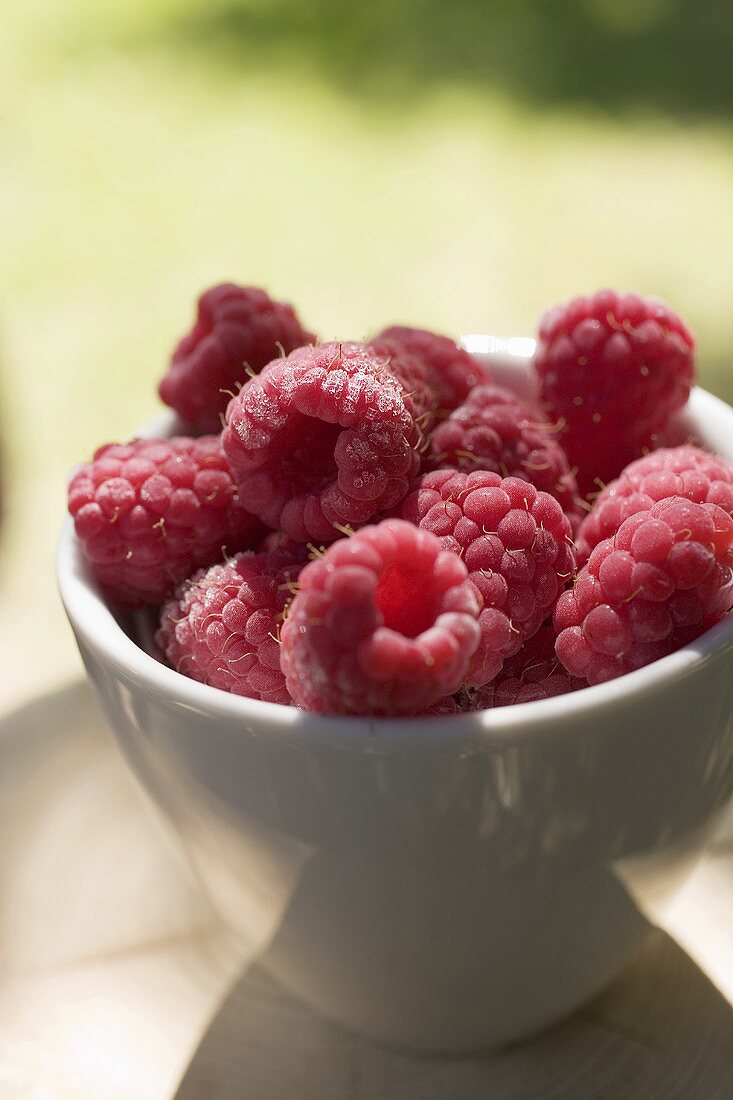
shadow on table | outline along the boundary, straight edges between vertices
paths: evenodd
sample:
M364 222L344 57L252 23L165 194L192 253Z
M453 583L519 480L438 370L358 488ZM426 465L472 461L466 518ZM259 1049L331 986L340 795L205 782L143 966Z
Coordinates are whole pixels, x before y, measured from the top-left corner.
M43 971L63 965L81 964L208 928L214 917L194 884L172 857L167 844L150 822L85 681L78 681L31 701L0 719L0 951L3 963L14 972Z
M492 1056L469 1058L416 1057L377 1047L326 1022L281 989L258 967L249 969L232 990L209 1027L179 1086L174 1100L239 1100L243 1098L343 1100L443 1100L455 1096L465 1100L550 1098L598 1100L612 1096L625 1100L712 1100L733 1095L733 1009L703 973L668 935L655 931L646 949L611 988L572 1018L530 1042Z
M484 1058L418 1058L377 1047L327 1023L281 989L256 965L244 973L215 1014L183 1076L174 1100L351 1100L443 1100L455 1096L465 1100L551 1100L606 1100L611 1096L624 1100L723 1100L733 1095L733 1008L682 949L666 933L654 932L646 949L606 993L561 1025L524 1045ZM0 924L4 928L6 959L17 970L33 970L137 948L207 924L208 911L151 831L111 742L100 736L100 717L84 684L74 684L20 709L0 722L0 803L5 841L0 847ZM48 912L54 912L54 937L49 937ZM129 852L145 853L131 862Z

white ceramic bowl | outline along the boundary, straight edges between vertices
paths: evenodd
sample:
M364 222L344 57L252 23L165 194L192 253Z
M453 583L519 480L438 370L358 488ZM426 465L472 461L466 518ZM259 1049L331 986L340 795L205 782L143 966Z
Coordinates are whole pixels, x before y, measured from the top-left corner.
M62 533L58 562L61 592L89 677L131 769L178 836L212 902L280 982L333 1020L392 1045L447 1051L496 1047L547 1026L599 991L639 949L650 924L687 874L733 791L733 616L691 646L616 681L563 697L455 718L395 720L317 717L289 708L237 698L179 675L147 655L121 628L85 569L70 521ZM733 462L733 409L698 388L691 398L690 417L707 443ZM487 337L471 337L465 343L519 390L527 387L527 359Z

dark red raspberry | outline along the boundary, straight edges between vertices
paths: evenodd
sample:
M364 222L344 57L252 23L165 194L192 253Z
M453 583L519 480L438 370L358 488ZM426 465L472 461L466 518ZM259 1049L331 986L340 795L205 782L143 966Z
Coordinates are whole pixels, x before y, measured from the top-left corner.
M401 508L401 517L439 536L444 547L461 556L484 603L480 616L481 640L471 662L465 682L479 688L497 676L505 659L513 655L539 628L554 605L558 594L575 573L570 524L556 499L518 478L503 478L488 470L466 473L449 470L439 470L420 476Z
M434 429L431 439L429 462L434 468L449 467L466 471L481 469L524 479L557 499L574 527L580 522L582 511L577 484L564 452L541 413L505 387L491 385L475 387L462 405Z
M553 618L558 635L555 652L570 674L586 678L591 685L608 680L647 664L692 641L729 612L733 606L733 518L716 504L696 503L680 497L664 498L647 510L638 512L622 523L613 539L604 540L594 548L586 566L579 572L573 589L560 595Z
M276 550L272 553L242 553L227 561L198 572L178 588L173 598L163 608L156 642L173 668L191 678L235 694L270 702L288 704L290 699L280 665L279 633L287 605L292 598L299 572L307 560L307 552L295 554Z
M448 337L420 329L403 326L390 326L379 333L370 343L378 347L382 341L400 344L412 355L424 364L428 371L429 381L434 394L439 415L444 415L461 404L475 386L490 380L487 370L477 360Z
M553 625L549 623L542 626L538 632L524 644L517 654L505 662L504 668L495 680L474 692L468 694L468 706L464 709L481 710L550 698L569 693L586 686L586 682L569 674L562 666L555 653L556 634Z
M576 540L579 560L585 562L593 548L603 540L612 537L626 519L640 511L646 511L656 502L671 496L683 497L697 503L715 503L733 516L733 468L722 458L693 446L689 445L655 451L631 464L601 492L581 526Z
M197 568L221 557L223 547L232 552L249 547L262 531L259 522L242 506L218 437L178 438L167 440L136 440L126 445L107 444L71 478L67 503L87 561L112 603L131 608L162 602L175 586Z
M232 395L238 392L251 373L258 373L266 364L300 346L315 342L315 336L302 327L292 307L288 304L274 301L261 289L228 283L212 287L203 293L198 300L197 319L192 329L179 343L174 351L168 372L160 383L159 392L163 401L177 411L182 418L201 431L219 431L223 414Z
M542 399L563 430L560 440L577 471L581 492L588 493L615 478L628 463L655 445L658 435L665 429L673 413L686 403L694 379L693 338L681 319L659 300L604 290L590 297L581 297L547 311L541 322L534 364L539 380Z
M479 601L459 557L442 549L439 539L400 520L390 519L366 528L328 548L323 558L308 565L300 575L300 587L282 629L282 664L290 694L302 708L323 713L374 715L421 713L457 690L464 678L469 660L479 641Z
M440 700L422 712L420 717L451 717L459 715L464 712L455 695L450 695Z
M248 507L272 528L278 528L297 541L332 542L347 525L355 529L401 501L419 467L423 438L420 422L425 405L426 391L415 392L412 379L403 385L387 358L359 343L334 343L298 349L249 382L229 405L223 445Z
M311 548L304 544L294 540L280 531L268 531L264 536L257 549L259 553L271 553L277 551L285 551L295 555L301 552L302 550L309 551Z

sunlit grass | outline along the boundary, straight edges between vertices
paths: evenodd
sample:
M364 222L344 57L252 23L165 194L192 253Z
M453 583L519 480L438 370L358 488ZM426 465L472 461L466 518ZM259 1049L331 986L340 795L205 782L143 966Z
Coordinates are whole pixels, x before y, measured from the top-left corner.
M357 337L399 318L451 331L529 333L541 308L556 298L609 283L664 295L687 317L699 336L702 377L711 388L733 398L730 256L733 252L733 138L722 124L682 124L641 118L623 123L594 111L546 111L519 105L500 92L441 83L406 105L347 97L306 67L241 70L202 54L103 45L98 7L85 39L82 4L70 19L54 4L8 11L0 51L0 85L5 111L0 163L2 409L8 483L4 556L0 565L1 652L9 699L65 674L75 661L53 589L52 558L67 469L105 439L124 437L156 412L155 385L172 343L189 322L194 295L203 285L226 277L261 284L296 303L305 322L325 336ZM136 5L135 41L164 6ZM43 621L43 650L38 649L38 621Z

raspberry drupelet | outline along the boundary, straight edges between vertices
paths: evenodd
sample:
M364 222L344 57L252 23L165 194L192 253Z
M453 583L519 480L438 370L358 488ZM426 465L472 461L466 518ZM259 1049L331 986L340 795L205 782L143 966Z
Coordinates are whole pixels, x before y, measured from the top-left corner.
M300 571L307 560L307 550L303 548L297 552L278 550L267 553L242 553L225 562L201 570L180 585L174 596L163 608L156 640L171 667L191 678L237 695L284 704L291 703L280 664L279 631Z
M613 538L599 542L578 575L573 589L560 595L553 617L558 636L555 651L567 671L595 685L643 666L670 653L696 638L728 613L733 606L733 517L715 504L699 503L673 496L660 501L624 520Z
M361 527L377 514L393 507L403 499L420 465L420 453L424 446L423 421L430 400L427 385L417 385L425 372L412 360L408 377L402 373L404 366L359 343L333 343L298 349L275 363L247 384L229 406L222 442L246 505L266 523L298 541L332 542L347 528Z
M605 290L588 297L581 297L549 310L542 318L534 360L542 400L562 430L560 440L577 472L581 491L587 494L614 479L628 463L654 447L672 417L687 401L694 378L694 339L681 319L659 300Z
M497 385L477 386L456 410L433 430L427 459L433 468L448 467L466 471L481 469L526 480L557 499L575 527L579 523L583 513L576 480L571 470L566 455L540 411L522 400L507 388Z
M555 652L556 634L552 623L545 623L537 633L524 644L519 652L505 662L503 669L495 680L474 692L467 693L467 703L463 708L473 711L547 699L572 692L586 686L586 681L572 676L563 668Z
M455 343L451 338L422 329L395 325L384 329L373 338L371 345L378 347L385 342L399 345L425 365L434 395L439 416L443 416L460 405L466 399L473 388L490 380L488 371L471 355Z
M466 684L479 688L496 677L506 659L516 653L539 628L549 614L561 590L574 578L575 566L570 524L556 499L518 478L504 478L490 471L462 472L439 470L420 476L399 511L404 519L439 536L444 547L461 556L484 603L480 616L481 639L468 668Z
M655 503L669 496L682 497L697 503L715 503L733 516L733 468L722 458L694 446L687 445L674 448L654 451L630 464L622 473L601 492L579 529L576 541L579 561L584 564L592 550L598 543L613 536L624 521L638 512L648 510Z
M478 617L480 601L459 557L443 549L438 538L401 520L390 519L361 530L329 547L322 558L312 562L301 572L298 591L281 631L281 660L289 693L303 709L331 714L384 715L424 712L459 688L479 639Z
M196 321L190 332L181 339L174 351L169 368L159 387L161 399L199 431L214 432L221 430L221 418L232 395L238 391L252 373L258 373L266 364L300 346L315 342L314 334L304 329L290 305L272 300L264 290L227 283L212 287L203 293L198 300Z
M261 524L242 505L217 436L197 438L139 439L127 444L107 444L71 478L68 493L68 507L87 562L112 603L127 609L162 602L177 584L196 569L221 557L224 546L230 553L247 548L262 534Z

